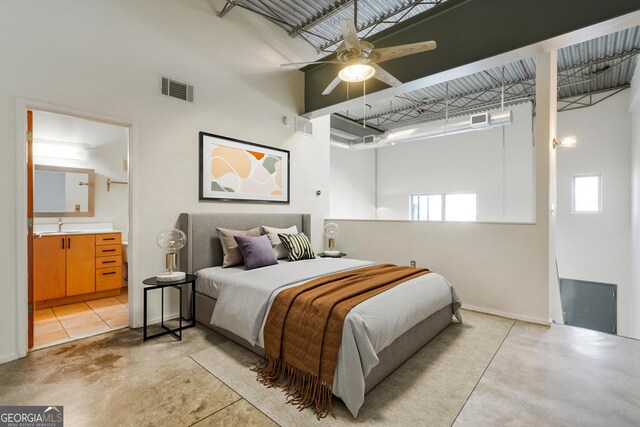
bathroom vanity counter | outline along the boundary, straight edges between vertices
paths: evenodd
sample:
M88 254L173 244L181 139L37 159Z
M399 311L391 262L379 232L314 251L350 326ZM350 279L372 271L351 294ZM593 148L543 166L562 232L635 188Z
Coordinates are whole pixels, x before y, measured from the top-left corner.
M46 231L34 232L34 237L55 236L63 236L85 234L115 234L113 233L121 234L121 232L116 230L110 229L105 229L103 230L99 229L97 230L85 230L53 231Z

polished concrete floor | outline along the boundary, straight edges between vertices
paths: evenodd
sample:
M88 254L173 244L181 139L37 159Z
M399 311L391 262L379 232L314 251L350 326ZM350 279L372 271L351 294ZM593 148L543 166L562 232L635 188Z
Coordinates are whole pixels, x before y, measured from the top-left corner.
M274 425L272 421L239 395L188 357L192 354L227 339L202 327L186 330L182 343L167 336L143 343L140 331L122 330L33 352L26 358L0 365L0 402L4 405L64 405L66 426L130 426L155 425L163 426ZM556 325L549 328L514 321L513 326L453 424L462 426L543 425L547 426L588 425L640 425L640 342L581 329ZM468 357L475 357L471 348Z

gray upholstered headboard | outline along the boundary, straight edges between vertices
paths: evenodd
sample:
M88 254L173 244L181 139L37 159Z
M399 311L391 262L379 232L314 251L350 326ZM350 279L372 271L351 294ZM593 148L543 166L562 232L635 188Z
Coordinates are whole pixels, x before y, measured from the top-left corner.
M284 228L296 225L299 231L305 233L311 240L311 216L307 214L234 214L212 213L184 213L180 215L178 226L187 236L187 244L180 252L180 268L187 273L194 273L204 268L222 265L223 254L221 244L215 227L238 230L246 230L264 225L279 228Z

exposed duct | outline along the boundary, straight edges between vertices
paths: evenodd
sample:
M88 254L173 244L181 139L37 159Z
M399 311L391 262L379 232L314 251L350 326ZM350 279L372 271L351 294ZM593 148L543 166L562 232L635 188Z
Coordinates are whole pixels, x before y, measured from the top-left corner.
M440 125L431 124L419 126L410 126L394 129L381 135L376 135L368 136L355 140L350 140L331 135L331 146L339 148L353 150L360 150L386 147L401 143L478 130L482 130L511 124L513 120L513 115L511 110L495 113L484 113L471 115L465 119L460 119Z
M332 133L330 136L330 143L332 147L335 147L350 150L353 144L360 140L353 140L349 139L336 135Z

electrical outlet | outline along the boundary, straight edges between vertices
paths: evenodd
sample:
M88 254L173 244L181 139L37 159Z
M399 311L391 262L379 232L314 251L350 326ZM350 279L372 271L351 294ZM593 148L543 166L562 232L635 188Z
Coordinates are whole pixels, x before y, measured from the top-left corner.
M410 263L411 267L416 267L416 262L415 260L411 260Z

